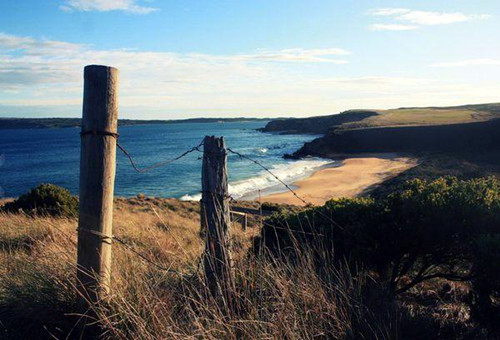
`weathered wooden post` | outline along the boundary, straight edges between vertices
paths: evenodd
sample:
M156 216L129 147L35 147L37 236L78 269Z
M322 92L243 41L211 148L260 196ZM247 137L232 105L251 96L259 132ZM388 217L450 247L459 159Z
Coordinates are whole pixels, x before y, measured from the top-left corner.
M201 198L200 201L200 221L201 225L200 228L200 232L199 234L202 239L206 238L206 229L207 231L206 222L206 216L204 208L203 200Z
M206 136L204 140L204 149L202 171L202 202L206 228L206 245L204 263L205 276L210 290L214 297L223 299L224 306L227 308L232 308L233 304L234 281L232 276L230 246L230 237L229 233L230 225L230 216L226 161L227 155L224 139L223 137L217 138L213 136Z
M80 295L80 307L88 308L89 304L103 298L109 293L110 285L111 253L114 184L115 180L118 106L118 85L119 71L112 67L92 65L84 67L84 88L81 143L78 238L78 252L77 256L78 274L78 287Z

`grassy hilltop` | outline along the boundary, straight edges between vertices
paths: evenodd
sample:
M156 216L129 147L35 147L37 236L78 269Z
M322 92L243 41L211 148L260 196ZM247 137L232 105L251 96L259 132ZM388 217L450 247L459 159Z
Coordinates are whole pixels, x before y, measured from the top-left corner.
M469 105L453 107L438 107L416 108L404 108L385 110L375 110L378 114L356 122L348 123L342 125L343 129L357 128L380 127L411 126L421 126L479 122L486 121L491 119L500 118L500 104L496 103L494 104L489 104Z
M303 118L294 118L274 120L269 123L261 130L265 132L298 133L326 133L334 129L344 130L364 128L387 127L414 126L422 126L479 122L483 122L500 117L500 103L487 104L469 105L451 107L402 108L386 110L351 110L332 115Z

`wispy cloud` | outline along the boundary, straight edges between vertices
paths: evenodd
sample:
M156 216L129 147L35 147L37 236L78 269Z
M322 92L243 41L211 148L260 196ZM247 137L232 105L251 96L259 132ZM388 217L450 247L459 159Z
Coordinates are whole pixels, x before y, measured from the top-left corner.
M260 50L253 54L237 55L233 57L242 60L274 61L279 62L311 62L343 64L347 63L347 60L337 59L332 58L335 56L346 56L352 53L349 51L337 48L313 49L293 48L295 49L285 49L276 51L264 50Z
M86 46L82 44L75 44L66 42L49 40L50 39L36 40L31 37L27 37L11 35L0 32L0 51L5 51L9 52L17 50L22 50L24 54L32 56L57 55L59 53L79 50L85 48Z
M380 8L376 9L372 9L367 12L367 14L375 16L392 16L394 15L407 13L411 10L404 8Z
M459 12L451 13L434 12L420 11L410 11L406 13L396 17L396 19L402 21L420 25L439 25L470 21L477 20L481 20L489 18L490 16L485 14L479 15L467 15Z
M419 27L414 25L394 24L373 24L369 26L370 30L375 31L401 31L414 30L418 28Z
M500 59L481 58L479 59L474 59L458 61L449 62L445 62L435 63L428 66L432 67L465 67L469 66L494 65L500 65Z
M490 18L491 16L487 14L466 14L459 12L439 12L415 10L404 8L381 8L369 10L366 14L377 17L391 18L397 22L389 23L381 23L373 24L368 27L372 30L406 30L415 29L421 26L443 25L478 20L482 20Z
M159 9L151 7L138 5L136 0L65 0L64 4L60 8L66 11L102 11L100 12L109 11L122 11L135 14L148 14Z

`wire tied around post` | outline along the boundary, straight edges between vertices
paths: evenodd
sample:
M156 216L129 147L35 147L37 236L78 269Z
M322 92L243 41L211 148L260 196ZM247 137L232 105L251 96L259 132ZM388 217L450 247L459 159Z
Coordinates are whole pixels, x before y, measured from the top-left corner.
M118 139L119 135L118 133L107 131L89 130L85 131L82 131L80 134L81 137L88 135L99 136L110 136L115 138Z

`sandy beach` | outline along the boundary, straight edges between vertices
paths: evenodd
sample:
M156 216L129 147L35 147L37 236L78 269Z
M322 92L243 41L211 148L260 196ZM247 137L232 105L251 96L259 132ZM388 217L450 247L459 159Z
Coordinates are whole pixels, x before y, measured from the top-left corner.
M314 205L321 205L331 198L346 197L356 197L372 186L380 183L400 173L417 165L418 163L416 159L390 154L379 154L367 156L355 156L344 159L340 166L321 169L314 173L308 178L294 182L295 190L299 196ZM272 194L262 198L262 202L282 203L298 205L304 205L304 203L297 198L290 192Z

